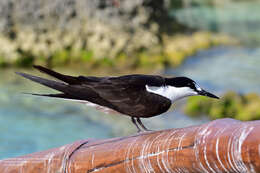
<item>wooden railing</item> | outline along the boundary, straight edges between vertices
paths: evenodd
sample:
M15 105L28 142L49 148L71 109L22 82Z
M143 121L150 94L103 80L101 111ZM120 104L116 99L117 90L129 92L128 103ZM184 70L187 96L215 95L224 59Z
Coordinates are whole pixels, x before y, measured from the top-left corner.
M3 160L0 161L0 173L12 173L16 172L27 173L92 173L96 172L101 173L144 173L148 173L152 172L161 173L179 173L194 172L198 173L209 172L239 172L243 173L252 172L260 172L260 121L242 122L231 119L216 120L206 124L178 129L173 129L141 133L126 137L103 140L88 140L78 141L74 143L57 148L20 157Z

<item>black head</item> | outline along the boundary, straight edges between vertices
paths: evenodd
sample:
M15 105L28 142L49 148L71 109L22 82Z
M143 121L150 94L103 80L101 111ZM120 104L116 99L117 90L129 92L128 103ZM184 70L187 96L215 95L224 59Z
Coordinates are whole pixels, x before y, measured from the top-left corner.
M196 82L189 78L185 77L177 77L173 78L166 78L165 80L165 84L169 86L172 86L178 88L182 88L186 87L189 88L199 95L201 95L214 98L219 99L219 97L215 96L215 95L208 92L201 88Z

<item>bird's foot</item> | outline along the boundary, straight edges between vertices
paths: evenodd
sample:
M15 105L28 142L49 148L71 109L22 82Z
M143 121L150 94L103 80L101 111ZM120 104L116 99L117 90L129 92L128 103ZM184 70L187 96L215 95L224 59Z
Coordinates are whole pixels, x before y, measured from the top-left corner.
M153 132L155 130L145 129L145 132Z
M140 129L136 132L139 133L152 132L155 130L146 129L140 130Z

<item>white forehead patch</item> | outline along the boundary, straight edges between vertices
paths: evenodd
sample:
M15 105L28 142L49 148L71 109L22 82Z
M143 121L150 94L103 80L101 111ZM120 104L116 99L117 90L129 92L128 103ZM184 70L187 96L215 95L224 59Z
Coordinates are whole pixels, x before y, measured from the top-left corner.
M196 92L192 89L188 87L182 87L164 86L158 87L150 86L146 85L146 88L147 92L154 93L160 95L169 99L173 102L180 99L184 97L190 96L197 95L197 92Z
M198 91L202 91L201 87L196 83L195 82L195 86Z

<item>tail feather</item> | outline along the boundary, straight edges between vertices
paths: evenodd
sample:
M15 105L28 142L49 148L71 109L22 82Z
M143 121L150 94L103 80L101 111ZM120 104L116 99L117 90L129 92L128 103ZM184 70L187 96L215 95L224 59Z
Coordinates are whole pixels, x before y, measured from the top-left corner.
M46 79L39 77L31 75L24 73L17 72L15 73L23 77L33 81L37 83L39 83L43 85L59 91L66 92L67 88L67 84L60 82L55 81Z
M74 99L75 98L71 98L67 95L63 93L53 94L44 94L30 93L24 93L22 94L27 94L37 96L53 97L62 98Z
M25 93L23 94L28 94L38 96L52 97L65 99L79 101L85 101L81 99L83 98L79 98L74 95L69 94L70 92L70 90L69 85L68 85L64 83L51 80L50 80L35 76L24 73L17 72L15 73L23 77L33 81L35 82L51 88L60 91L64 93L52 94L45 94L29 93Z
M52 70L46 68L38 65L34 65L33 67L44 73L45 73L53 77L55 77L55 78L65 82L69 84L77 84L80 82L77 79L77 77L70 76L61 74Z
M53 94L43 94L29 93L23 93L26 94L37 96L51 97L55 98L59 98L67 100L71 100L83 102L85 100L82 100L78 98L77 98L74 96L67 94L63 93Z

